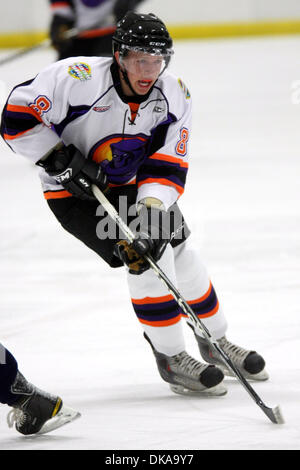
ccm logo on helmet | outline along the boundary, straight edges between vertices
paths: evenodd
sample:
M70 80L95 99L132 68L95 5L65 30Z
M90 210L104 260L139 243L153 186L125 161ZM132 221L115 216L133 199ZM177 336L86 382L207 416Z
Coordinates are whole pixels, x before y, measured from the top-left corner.
M166 44L165 42L161 43L163 42L150 42L149 45L152 46L165 46Z

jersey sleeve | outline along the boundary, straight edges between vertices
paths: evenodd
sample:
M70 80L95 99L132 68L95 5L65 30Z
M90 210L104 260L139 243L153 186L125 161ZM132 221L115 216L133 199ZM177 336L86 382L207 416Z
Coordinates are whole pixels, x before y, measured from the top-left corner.
M154 197L161 200L164 204L165 208L168 208L183 194L185 185L188 168L189 150L189 141L191 129L191 98L188 91L181 81L172 82L173 93L170 97L170 109L167 120L160 127L154 137L154 151L150 153L148 157L139 170L137 178L138 190L137 202L146 197Z
M3 110L1 126L1 135L13 151L26 157L30 160L35 163L61 140L54 128L55 124L61 122L67 114L69 90L70 86L63 77L61 66L59 62L50 65L46 68L32 80L26 82L19 85L13 89Z
M49 0L50 4L50 7L52 15L56 15L64 17L68 19L73 20L75 15L74 16L74 11L72 5L72 0Z

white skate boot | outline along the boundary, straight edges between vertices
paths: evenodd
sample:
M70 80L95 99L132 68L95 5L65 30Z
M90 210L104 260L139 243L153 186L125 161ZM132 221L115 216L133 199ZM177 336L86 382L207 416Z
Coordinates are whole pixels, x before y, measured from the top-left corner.
M169 383L171 390L175 393L187 395L195 395L218 396L225 395L228 391L222 383L224 376L223 372L217 367L199 362L193 358L185 351L173 356L168 356L156 351L148 337L144 332L144 336L151 346L156 360L159 372L163 380Z
M228 356L243 375L247 379L258 381L263 381L269 378L268 374L265 369L265 362L262 356L254 351L247 350L228 341L224 335L223 337L217 340L217 341L223 350ZM208 342L203 338L197 335L194 330L195 337L198 343L199 349L202 357L207 363L216 365L221 368L225 375L234 376L234 375L226 366L221 358L217 356L215 352L209 346Z

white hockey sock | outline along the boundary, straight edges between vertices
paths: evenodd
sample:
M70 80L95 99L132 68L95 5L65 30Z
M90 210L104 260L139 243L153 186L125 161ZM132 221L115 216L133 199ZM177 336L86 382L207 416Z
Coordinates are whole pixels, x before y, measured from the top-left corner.
M208 276L206 268L201 261L196 249L192 245L189 239L174 249L176 274L177 280L178 290L193 309L215 339L222 337L225 333L227 328L227 323L222 309L219 303L212 284ZM197 329L197 333L202 337L201 330Z

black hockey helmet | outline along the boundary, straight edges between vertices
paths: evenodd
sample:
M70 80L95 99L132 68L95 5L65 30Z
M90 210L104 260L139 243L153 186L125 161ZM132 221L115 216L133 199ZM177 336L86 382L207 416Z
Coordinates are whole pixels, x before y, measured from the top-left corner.
M173 42L165 25L157 16L151 13L147 14L142 14L131 11L128 11L124 17L118 22L117 27L112 39L113 50L113 54L117 51L123 56L127 55L129 50L134 50L156 55L163 55L166 59L166 66L167 66L173 53Z

